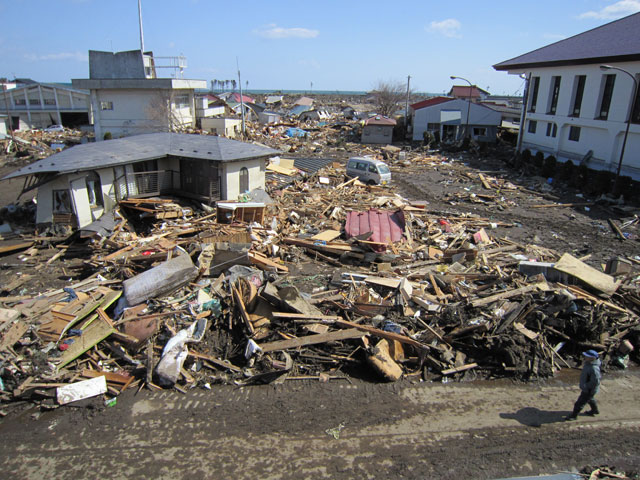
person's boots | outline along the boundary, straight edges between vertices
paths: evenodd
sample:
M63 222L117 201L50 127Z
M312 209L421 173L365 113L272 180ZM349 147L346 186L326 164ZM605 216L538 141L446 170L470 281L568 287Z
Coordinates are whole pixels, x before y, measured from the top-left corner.
M573 412L568 416L565 419L568 421L576 420L578 416L579 412L579 411L574 408Z
M586 415L593 416L595 416L599 414L599 410L597 408L593 408L586 412Z

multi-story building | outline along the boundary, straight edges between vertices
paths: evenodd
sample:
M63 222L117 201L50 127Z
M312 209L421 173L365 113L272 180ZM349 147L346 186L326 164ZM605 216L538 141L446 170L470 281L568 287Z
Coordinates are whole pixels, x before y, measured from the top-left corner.
M518 148L555 156L560 161L570 160L576 163L583 163L594 169L617 171L622 158L620 175L627 175L640 181L640 95L637 87L640 77L640 12L494 65L494 69L525 77L528 83L522 118Z
M102 140L108 132L112 138L134 135L143 133L179 131L196 127L196 108L194 95L195 89L207 89L206 80L191 80L180 78L158 78L156 71L161 68L175 69L176 76L180 76L187 63L184 57L154 57L150 52L143 55L140 50L116 52L89 51L89 79L72 79L73 87L89 90L90 94L96 140Z

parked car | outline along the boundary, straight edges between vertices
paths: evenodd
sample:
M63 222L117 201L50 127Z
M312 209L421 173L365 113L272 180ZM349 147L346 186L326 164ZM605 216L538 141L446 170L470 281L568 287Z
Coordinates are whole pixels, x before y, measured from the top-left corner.
M55 124L57 125L51 125L43 130L46 132L51 133L65 132L64 131L64 127L61 125Z
M353 157L348 160L346 174L350 177L358 177L361 182L371 185L375 184L384 185L391 181L391 173L389 167L382 161L366 157Z

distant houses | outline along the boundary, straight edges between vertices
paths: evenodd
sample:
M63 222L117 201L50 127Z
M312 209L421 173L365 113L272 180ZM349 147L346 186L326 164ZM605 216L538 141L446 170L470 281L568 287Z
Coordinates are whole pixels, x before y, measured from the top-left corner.
M541 152L546 156L551 155L561 161L570 160L574 163L583 163L594 169L617 171L622 157L621 173L640 181L640 95L635 87L640 77L640 12L494 65L495 70L523 76L528 80L523 123L517 148L521 151L528 148L532 153ZM620 156L627 136L624 157ZM628 126L628 135L624 134Z

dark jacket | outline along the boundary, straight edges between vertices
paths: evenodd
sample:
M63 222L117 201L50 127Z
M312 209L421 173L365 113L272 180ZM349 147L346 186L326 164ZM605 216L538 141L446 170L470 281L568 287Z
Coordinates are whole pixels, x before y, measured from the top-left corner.
M580 377L580 389L584 392L593 392L593 394L597 393L599 389L601 376L600 368L601 362L598 358L592 362L585 362Z

